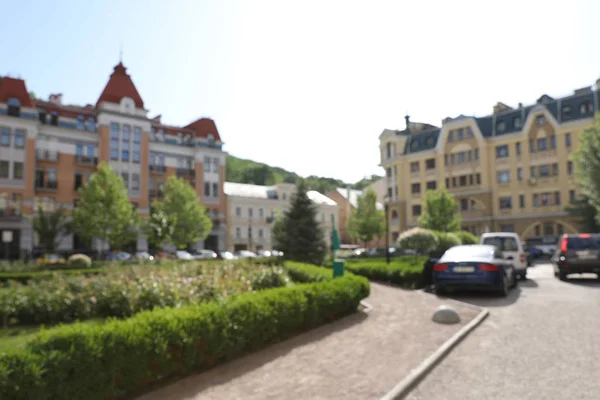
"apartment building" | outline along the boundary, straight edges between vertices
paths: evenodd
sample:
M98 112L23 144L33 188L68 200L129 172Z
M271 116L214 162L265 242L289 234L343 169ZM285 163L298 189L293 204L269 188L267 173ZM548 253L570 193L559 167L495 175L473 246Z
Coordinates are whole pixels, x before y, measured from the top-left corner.
M385 168L391 240L395 240L402 231L415 225L423 209L422 200L427 190L445 187L456 197L462 216L463 228L477 235L489 231L517 232L522 238L531 242L556 242L557 235L578 232L577 221L566 213L565 208L574 201L579 191L574 173L572 154L578 145L581 132L594 123L594 113L600 106L600 79L595 86L575 90L571 95L556 99L546 95L541 96L534 105L511 107L499 102L493 109L493 114L482 117L461 116L443 119L441 127L411 122L407 116L405 130L384 130L380 137L381 166Z
M327 193L326 195L338 204L338 211L337 218L339 222L340 229L339 230L340 240L342 244L347 244L364 245L364 243L358 243L355 239L351 237L348 227L348 223L354 209L358 206L358 198L363 195L363 191L354 189L340 187ZM379 238L375 238L372 242L365 244L370 248L379 248ZM384 205L378 202L376 205L377 210L383 211Z
M54 94L46 101L31 98L24 80L7 77L0 78L0 231L11 230L14 236L9 249L12 256L30 251L37 244L29 216L39 207L49 212L59 207L72 211L78 200L78 188L86 184L100 162L107 162L124 180L132 203L137 206L143 218L148 214L152 200L161 196L162 186L168 176L174 175L187 179L194 188L213 220L213 231L199 246L224 251L226 238L226 203L223 189L226 155L222 149L223 143L215 124L211 119L201 118L183 127L162 124L160 115L150 118L142 98L123 64L119 62L94 105L77 106L62 104L62 94ZM60 250L87 250L99 243L86 243L74 234L60 242ZM140 236L134 247L140 250L147 249L146 241ZM3 245L0 254L4 255Z
M295 191L295 184L279 183L273 186L262 186L229 182L225 182L224 187L225 195L227 196L228 236L227 248L231 251L247 250L256 251L273 249L273 241L271 233L271 227L277 215L289 209L291 197ZM316 191L308 191L307 195L318 208L317 219L325 231L326 240L329 246L332 228L331 217L335 217L336 230L338 228L337 213L337 205L335 201Z

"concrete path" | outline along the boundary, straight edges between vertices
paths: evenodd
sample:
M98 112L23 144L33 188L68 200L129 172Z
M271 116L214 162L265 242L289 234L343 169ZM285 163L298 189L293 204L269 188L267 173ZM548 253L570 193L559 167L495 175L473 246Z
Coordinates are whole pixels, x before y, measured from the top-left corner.
M411 400L473 400L502 399L529 400L598 399L600 395L600 381L597 377L600 363L600 284L593 275L563 283L555 278L550 264L542 264L530 269L530 280L521 283L520 288L505 299L492 298L488 296L464 295L453 296L458 300L469 302L489 308L491 312L490 316L419 384L407 398Z
M375 308L368 314L358 314L311 331L248 356L185 379L139 398L139 400L210 400L237 399L252 400L283 399L290 400L311 399L376 400L390 390L424 359L432 353L451 336L478 314L478 310L459 308L462 319L461 325L441 326L430 321L432 313L443 301L431 295L415 291L408 291L372 283L372 295L366 300Z

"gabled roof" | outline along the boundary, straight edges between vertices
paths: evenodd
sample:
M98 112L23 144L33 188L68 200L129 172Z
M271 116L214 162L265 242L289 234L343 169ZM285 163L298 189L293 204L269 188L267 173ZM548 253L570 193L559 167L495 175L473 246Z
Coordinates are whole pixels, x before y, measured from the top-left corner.
M276 186L266 186L229 182L224 182L224 191L226 195L230 196L263 199L277 199L277 195ZM331 199L317 191L312 190L307 192L307 196L313 203L334 206L338 204Z
M319 192L312 190L308 191L307 192L307 196L312 202L316 204L320 204L332 206L336 206L337 204L335 201L324 195Z
M349 202L352 207L356 208L358 205L358 197L363 196L363 191L354 189L350 189L341 187L336 188L336 190L345 200ZM384 208L383 204L376 202L376 210L383 210Z
M21 107L32 107L32 102L27 90L24 80L7 77L3 77L5 78L0 78L0 102L7 103L10 98L17 98L20 102Z
M208 118L201 118L183 127L187 129L190 129L196 132L196 137L208 138L209 134L213 134L215 141L221 142L221 139L215 123L212 119Z
M144 103L135 86L130 76L126 73L126 69L121 62L114 67L114 71L111 75L106 85L97 102L97 106L102 101L119 104L124 97L129 97L133 99L137 108L144 108Z

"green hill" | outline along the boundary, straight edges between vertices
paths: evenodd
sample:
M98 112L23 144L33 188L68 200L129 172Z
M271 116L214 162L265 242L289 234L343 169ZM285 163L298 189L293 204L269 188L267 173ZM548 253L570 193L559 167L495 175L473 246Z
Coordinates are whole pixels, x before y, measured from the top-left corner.
M226 166L226 180L230 182L244 183L269 186L280 182L295 183L300 175L278 167L273 167L263 163L259 163L251 160L241 159L234 156L228 155ZM305 179L310 189L325 193L339 187L345 187L349 185L351 188L361 190L373 182L382 178L376 174L369 177L366 177L355 183L351 184L346 183L338 179L324 177L312 176L306 177Z

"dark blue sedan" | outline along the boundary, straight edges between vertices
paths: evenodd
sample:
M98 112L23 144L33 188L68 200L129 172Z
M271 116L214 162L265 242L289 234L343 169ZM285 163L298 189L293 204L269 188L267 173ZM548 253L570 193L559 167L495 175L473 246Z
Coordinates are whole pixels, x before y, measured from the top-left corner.
M510 288L516 287L517 281L512 261L506 259L497 247L490 245L462 245L448 249L433 268L433 279L437 293L443 293L446 289L491 290L503 296L507 296Z

